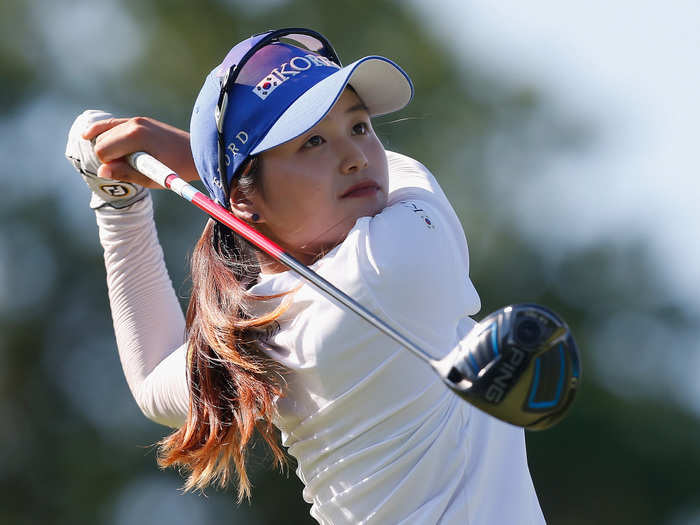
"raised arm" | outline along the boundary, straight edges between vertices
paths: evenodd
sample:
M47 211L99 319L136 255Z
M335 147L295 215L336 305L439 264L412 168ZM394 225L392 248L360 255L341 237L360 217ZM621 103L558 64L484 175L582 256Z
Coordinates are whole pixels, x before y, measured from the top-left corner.
M147 142L145 136L157 146L149 148L155 155L159 154L158 139L166 144L160 149L170 151L181 142L182 133L167 134L167 128L157 126L155 136L144 132L140 139L133 134L125 119L103 120L111 116L100 112L84 112L75 122L70 131L66 154L93 190L91 205L95 210L101 243L104 250L110 304L119 354L127 382L138 405L146 416L160 424L176 427L184 421L189 403L186 376L186 353L184 343L184 318L165 265L153 218L152 202L149 193L138 185L99 178L96 174L117 175L126 179L120 167L124 161L111 157L121 150L124 154L143 149ZM91 143L82 136L84 130L104 129L99 122L114 124L105 131L110 136L94 141L104 146L102 153L115 170L105 174L105 167L95 155ZM140 182L139 178L129 177L132 182Z

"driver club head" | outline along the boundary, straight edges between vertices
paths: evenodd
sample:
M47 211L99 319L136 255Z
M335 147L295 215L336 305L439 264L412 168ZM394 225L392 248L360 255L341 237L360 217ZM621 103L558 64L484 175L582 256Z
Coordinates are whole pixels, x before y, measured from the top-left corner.
M506 422L533 430L541 430L551 427L564 417L574 398L581 379L579 351L567 325L559 316L547 308L536 304L515 304L497 310L478 323L458 347L440 362L445 383L460 396L478 408Z

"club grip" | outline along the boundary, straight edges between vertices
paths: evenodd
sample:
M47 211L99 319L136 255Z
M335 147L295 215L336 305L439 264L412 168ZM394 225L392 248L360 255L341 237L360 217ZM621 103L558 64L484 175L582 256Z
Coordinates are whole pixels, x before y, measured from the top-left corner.
M165 188L167 187L166 180L169 176L175 174L172 170L152 156L144 152L136 152L128 155L128 162L134 169Z

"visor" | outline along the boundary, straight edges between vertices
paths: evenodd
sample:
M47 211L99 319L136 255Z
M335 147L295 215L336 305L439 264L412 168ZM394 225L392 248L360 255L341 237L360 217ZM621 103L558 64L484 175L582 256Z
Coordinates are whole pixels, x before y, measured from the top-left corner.
M409 103L413 94L413 88L410 79L400 67L390 60L380 56L370 56L358 60L314 84L300 96L283 112L250 154L254 155L282 144L297 137L313 127L325 117L342 93L349 83L368 109L371 116L381 116L401 109Z
M274 41L255 50L236 71L237 60L261 41L259 35L236 45L226 57L207 77L195 103L190 126L190 139L194 161L200 176L213 200L228 208L228 189L238 169L248 157L275 147L295 138L312 128L325 117L348 84L352 86L373 117L401 109L411 101L413 86L407 74L391 60L377 56L364 57L341 69L334 53L326 54L280 41ZM235 71L235 81L231 83L227 76ZM219 165L225 173L219 174Z

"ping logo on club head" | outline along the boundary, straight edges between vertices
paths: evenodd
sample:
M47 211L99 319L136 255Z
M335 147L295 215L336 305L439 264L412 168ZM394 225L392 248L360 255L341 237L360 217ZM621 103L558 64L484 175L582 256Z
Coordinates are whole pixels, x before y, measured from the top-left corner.
M500 359L497 364L493 373L493 381L486 390L485 395L486 400L495 404L501 402L503 398L513 385L518 369L526 359L528 355L526 352L516 347L512 347L509 352L506 359Z
M124 184L102 184L99 189L108 195L113 198L120 198L128 196L132 193L132 187Z

